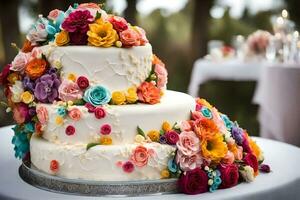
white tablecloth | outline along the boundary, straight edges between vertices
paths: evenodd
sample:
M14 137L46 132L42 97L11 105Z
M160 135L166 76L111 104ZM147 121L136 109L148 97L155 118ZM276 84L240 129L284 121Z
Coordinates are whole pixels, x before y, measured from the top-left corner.
M263 68L261 76L257 86L254 98L254 102L260 106L258 115L260 124L260 136L263 137L274 139L300 146L300 81L300 65L292 65L282 64L280 65L273 65Z
M261 199L265 200L300 199L300 171L298 167L300 163L300 148L295 147L287 144L266 139L260 138L255 138L258 144L264 149L265 157L265 162L271 165L273 171L269 174L262 174L257 177L255 181L249 184L247 183L243 183L233 188L222 190L218 190L213 193L208 193L192 196L181 194L160 195L139 197L133 198L136 200L142 199L149 200L162 200L167 199L171 200L180 199L197 199L214 200L218 199L229 200L241 199L246 200L250 200ZM95 199L95 197L86 197L70 195L66 195L45 191L34 187L22 181L18 174L18 168L20 164L20 161L14 158L13 146L10 142L13 134L9 127L0 128L0 144L1 148L0 155L0 200L12 199L15 200L19 199L26 200L48 200L53 199L76 200ZM114 200L119 199L133 199L128 197L126 198L113 198ZM106 197L100 197L96 199L103 199Z
M257 81L260 75L260 71L263 65L263 62L244 62L236 59L230 60L219 61L219 62L215 61L211 61L203 59L198 59L194 64L189 85L188 92L191 95L195 97L198 96L198 93L200 85L207 81L212 80L222 80L245 81Z

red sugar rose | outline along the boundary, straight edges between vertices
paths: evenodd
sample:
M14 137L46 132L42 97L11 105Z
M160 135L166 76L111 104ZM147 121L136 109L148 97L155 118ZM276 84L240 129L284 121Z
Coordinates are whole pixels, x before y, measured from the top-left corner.
M248 165L251 166L253 168L254 172L257 172L258 170L259 165L257 159L255 155L251 153L247 153L245 157L244 156L243 160L247 166Z
M208 177L206 173L206 172L199 168L194 168L196 169L182 173L182 174L178 182L179 186L179 188L183 193L188 194L196 194L203 193L208 191Z
M58 172L59 168L59 162L56 160L51 160L50 165L50 170L55 173Z
M75 127L71 125L67 126L67 128L65 130L66 135L71 136L69 135L74 135L75 133Z
M104 118L106 116L106 112L105 111L102 107L98 106L100 107L96 107L94 110L95 117L98 119Z
M133 172L134 168L134 166L132 162L130 161L128 161L124 163L122 167L124 172L129 173Z
M79 76L77 79L77 85L78 85L81 90L82 88L82 90L87 88L89 85L89 81L86 77L82 76Z
M234 186L237 185L239 177L238 167L234 164L231 164L227 165L220 165L218 168L221 174L221 178L222 182L220 186L220 188L229 188Z

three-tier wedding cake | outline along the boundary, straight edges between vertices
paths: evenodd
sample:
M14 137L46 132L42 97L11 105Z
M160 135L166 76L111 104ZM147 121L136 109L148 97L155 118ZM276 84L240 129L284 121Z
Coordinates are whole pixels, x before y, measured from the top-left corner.
M153 54L151 46L146 37L145 31L141 28L127 23L124 18L107 13L97 4L87 3L68 7L68 11L52 10L47 17L40 16L27 34L25 43L11 64L7 65L1 73L1 81L5 88L5 92L8 102L8 111L12 111L17 124L14 128L15 134L12 141L15 146L16 157L30 160L33 165L42 172L65 178L104 181L155 180L163 178L179 178L179 187L182 192L193 194L235 186L240 180L251 181L258 173L259 165L263 160L262 151L243 129L203 99L195 99L186 94L167 90L167 71L162 61Z

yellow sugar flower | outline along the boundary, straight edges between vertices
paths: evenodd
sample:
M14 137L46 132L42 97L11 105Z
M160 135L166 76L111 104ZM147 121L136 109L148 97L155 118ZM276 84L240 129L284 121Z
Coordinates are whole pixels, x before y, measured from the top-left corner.
M20 76L16 73L14 72L10 74L9 74L7 78L7 79L9 82L9 83L13 84L17 81L20 80Z
M169 122L165 121L164 121L162 125L162 129L166 132L171 130L172 128Z
M100 144L103 145L111 145L112 143L112 138L109 136L104 136L100 138Z
M225 156L228 150L227 147L226 143L223 140L223 135L219 133L217 133L212 136L202 140L201 145L202 154L204 158L209 159L216 163L219 163L221 159Z
M116 30L113 29L113 25L110 22L104 21L100 18L94 23L89 25L89 31L87 32L89 45L100 47L109 47L114 45L116 41L118 41L119 38L117 33Z
M214 108L213 107L211 104L204 99L202 98L197 98L196 101L197 103L205 106L210 109Z
M77 77L76 76L75 74L72 73L68 74L68 75L67 79L73 82L75 82Z
M68 32L63 30L64 31L62 31L56 35L55 40L56 45L59 46L63 46L69 43L70 40Z
M116 91L112 93L112 103L116 105L120 105L125 104L126 98L124 92L120 91Z
M151 141L155 142L159 141L159 137L160 135L159 131L155 130L152 130L148 132L147 135L151 140Z
M28 91L26 91L21 94L21 98L22 102L26 103L24 104L29 104L30 103L34 100L34 96Z
M169 178L170 174L168 170L166 169L165 169L161 171L161 178L164 179Z
M126 97L126 101L131 104L131 103L135 103L138 99L137 93L137 89L134 87L130 87L127 91Z
M57 125L61 125L65 122L64 121L63 117L59 116L58 115L55 119L56 126Z

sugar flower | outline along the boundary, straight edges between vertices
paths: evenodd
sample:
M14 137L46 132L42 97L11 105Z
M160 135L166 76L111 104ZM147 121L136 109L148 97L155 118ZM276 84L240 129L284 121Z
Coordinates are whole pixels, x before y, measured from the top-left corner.
M182 174L178 182L180 188L183 193L190 194L196 194L203 193L208 191L208 177L205 171L204 171L200 168L196 168L192 170Z
M128 29L128 25L126 20L124 18L117 16L112 16L108 18L108 20L113 26L113 27L118 33Z
M80 89L77 84L71 81L64 80L61 84L58 89L59 97L62 100L66 102L71 101L75 101L82 98L83 94L83 93Z
M228 150L225 142L223 142L223 136L219 133L217 133L213 135L213 136L205 138L206 139L201 140L201 150L203 157L214 162L218 163L226 154Z
M254 175L254 171L252 167L248 165L245 166L240 170L239 171L243 179L247 182L251 182L253 181L255 177Z
M137 92L139 100L142 102L151 104L155 104L160 102L160 91L156 86L149 82L143 82L138 88Z
M160 89L165 88L168 80L168 73L163 62L161 62L154 54L154 59L155 59L158 61L156 62L153 61L154 65L154 71L156 75L157 79L157 87Z
M21 124L25 122L30 120L29 109L27 105L23 103L18 103L20 104L16 104L13 109L13 119L18 123L16 124Z
M110 101L111 97L111 93L105 87L99 86L94 86L89 88L85 91L83 99L87 102L91 103L94 106L102 105L106 104Z
M176 163L178 163L181 169L181 170L185 171L189 171L201 166L203 162L203 159L199 153L188 155L183 154L183 152L182 151L178 151L176 155Z
M151 140L153 142L158 142L159 140L160 135L159 131L155 130L152 130L148 132L147 135Z
M190 156L194 155L199 152L200 148L200 141L199 139L193 131L184 131L179 134L179 139L177 143L176 144L177 147L180 152L185 155Z
M134 168L134 166L132 162L130 161L126 161L128 162L125 162L122 166L123 171L127 173L129 173L133 172Z
M52 103L58 96L58 88L60 84L60 80L59 79L55 73L51 73L53 74L46 74L36 80L36 85L34 90L34 94L35 96L40 102L45 103Z
M112 94L112 103L116 105L120 105L125 104L126 98L125 93L121 91L114 91Z
M68 113L68 115L72 120L77 121L81 119L82 114L80 110L78 108L74 107L75 108L71 108Z
M45 18L41 17L37 20L37 21L30 29L27 35L26 34L26 39L31 42L32 45L38 45L38 44L46 41L47 39L48 33L46 29L47 21Z
M28 104L34 101L34 96L28 91L26 91L21 94L21 98L23 103Z
M140 45L140 41L139 39L140 37L138 33L131 27L129 27L129 28L119 33L120 39L121 43L122 41L122 46L127 47L138 46Z
M89 31L87 32L89 45L91 45L99 47L109 47L114 45L114 44L118 39L119 38L117 33L116 30L113 29L113 25L107 21L103 21L101 18L95 21L95 23L89 25Z
M112 129L110 125L111 124L106 124L102 125L100 129L100 133L104 135L109 135L111 133Z
M138 99L137 93L137 89L135 87L132 87L128 88L126 95L126 102L130 104L135 103Z
M47 122L49 118L48 114L48 110L43 106L38 106L36 110L37 116L37 117L39 121L42 125L46 123Z
M147 148L143 146L137 146L133 151L132 156L131 154L131 159L134 164L139 167L141 167L145 166L148 162L149 157L150 155Z
M29 60L30 54L28 53L19 52L17 56L14 59L11 65L10 70L20 72L22 73L24 71L25 67L25 66Z
M36 58L27 63L25 67L25 72L27 76L28 76L33 80L34 80L40 77L46 72L47 66L47 62L43 59Z
M70 41L69 33L63 30L64 31L62 31L55 36L55 42L57 46L62 46L67 45Z
M12 94L11 98L12 102L16 103L21 102L22 98L21 100L21 95L24 91L23 85L21 81L15 81L15 85L14 83L11 87L10 85L10 90Z
M26 125L23 127L19 125L17 125L12 128L14 132L14 135L12 139L12 144L14 145L15 157L21 159L23 159L29 151L29 139L28 135L34 132L34 129L31 123L28 127L28 125Z
M25 90L30 90L32 92L34 91L35 85L35 81L31 80L28 76L24 76L26 77L23 77L22 83Z

